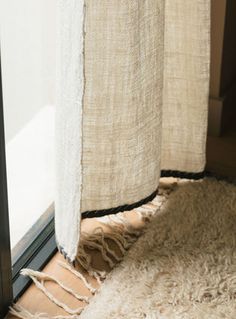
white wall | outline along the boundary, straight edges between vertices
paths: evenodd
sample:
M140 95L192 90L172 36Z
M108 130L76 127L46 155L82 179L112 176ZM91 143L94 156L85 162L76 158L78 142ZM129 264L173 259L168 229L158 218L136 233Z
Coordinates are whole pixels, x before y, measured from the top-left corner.
M54 103L55 65L56 31L55 33L56 15L56 0L0 0L0 30L1 52L2 67L3 89L6 141L12 139L33 117L45 105Z
M56 0L0 0L0 33L3 91L6 140L6 152L9 208L11 244L12 248L25 234L52 203L54 199L54 99L55 73L56 47Z

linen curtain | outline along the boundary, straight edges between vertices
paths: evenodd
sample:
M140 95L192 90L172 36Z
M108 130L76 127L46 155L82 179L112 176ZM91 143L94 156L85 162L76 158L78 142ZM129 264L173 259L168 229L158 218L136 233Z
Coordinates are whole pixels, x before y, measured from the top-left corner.
M56 152L56 189L55 214L56 238L61 251L72 261L75 259L80 235L80 225L81 217L94 217L131 209L149 201L155 196L160 176L180 176L194 178L201 178L204 173L209 81L210 39L210 0L59 0L57 78Z

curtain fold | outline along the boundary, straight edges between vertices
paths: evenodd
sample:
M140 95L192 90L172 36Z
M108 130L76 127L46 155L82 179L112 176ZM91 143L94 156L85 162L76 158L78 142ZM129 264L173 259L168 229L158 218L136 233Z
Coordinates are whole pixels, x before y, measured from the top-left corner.
M130 1L116 0L59 0L59 22L57 72L56 158L56 180L55 221L57 242L61 250L72 262L76 257L80 231L80 222L81 216L91 217L131 209L149 200L155 196L161 172L165 174L194 173L200 174L204 172L209 78L209 60L210 0L166 0L134 0Z
M184 172L200 172L204 170L205 162L205 153L207 124L209 80L210 42L210 0L165 0L165 27L164 80L162 128L161 167L164 170L172 170Z

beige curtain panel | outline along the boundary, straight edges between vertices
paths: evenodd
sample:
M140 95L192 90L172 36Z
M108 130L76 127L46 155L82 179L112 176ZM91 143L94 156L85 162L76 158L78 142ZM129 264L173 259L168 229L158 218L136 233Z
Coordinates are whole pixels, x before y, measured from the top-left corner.
M189 178L202 178L204 173L209 85L210 37L210 0L59 0L59 22L57 73L56 159L56 195L55 208L56 234L58 245L70 261L75 260L80 236L80 221L82 217L95 217L132 209L152 199L156 194L160 176L179 176Z

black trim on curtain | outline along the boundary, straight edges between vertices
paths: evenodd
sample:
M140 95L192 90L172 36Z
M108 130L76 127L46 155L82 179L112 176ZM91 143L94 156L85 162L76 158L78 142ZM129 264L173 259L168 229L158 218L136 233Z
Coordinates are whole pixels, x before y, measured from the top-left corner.
M153 200L157 194L158 193L158 189L151 194L147 197L137 202L131 204L123 205L112 208L100 210L95 210L82 212L82 219L89 218L93 218L102 217L108 215L115 214L121 212L129 211L136 208L141 206ZM161 173L161 177L168 177L183 178L187 179L198 180L203 178L209 174L205 171L194 173L188 172L184 172L169 170L162 170ZM59 252L63 255L65 259L69 262L74 265L76 261L71 261L62 247L58 244L57 244Z
M154 192L147 197L137 202L131 204L127 204L108 209L98 210L86 211L82 213L82 219L86 218L101 217L106 215L115 214L117 213L131 210L145 204L154 199L157 194L158 189L154 191ZM190 179L196 180L204 178L205 174L205 171L194 173L188 172L184 172L169 170L162 170L161 173L161 177L172 177Z

